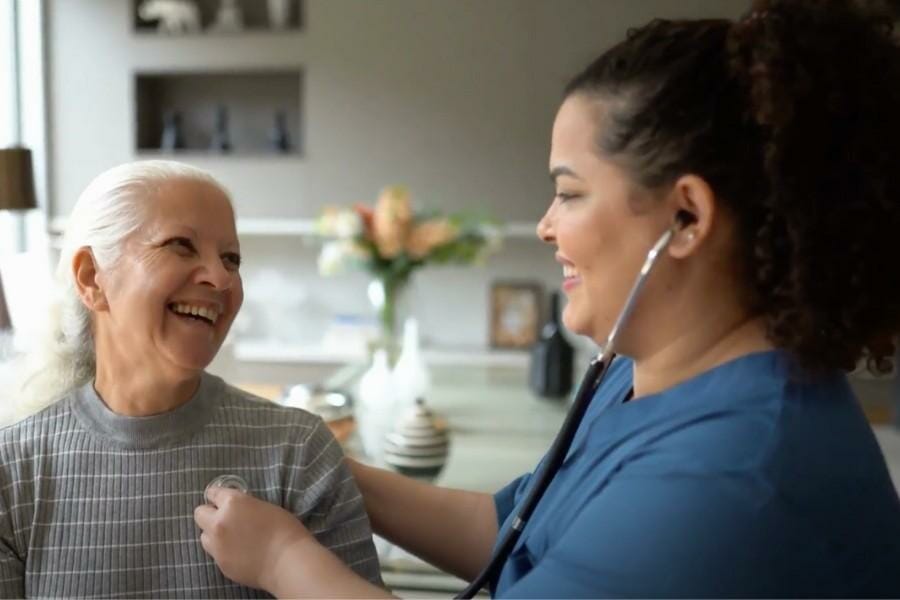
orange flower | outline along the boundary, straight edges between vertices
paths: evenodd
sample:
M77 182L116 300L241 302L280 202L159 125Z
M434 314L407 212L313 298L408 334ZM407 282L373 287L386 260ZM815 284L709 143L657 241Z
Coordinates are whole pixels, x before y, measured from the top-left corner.
M420 259L426 256L434 249L453 240L457 235L457 228L446 219L436 218L417 224L412 230L406 242L406 251L413 258Z
M381 256L391 259L397 256L402 250L411 225L412 217L408 189L398 186L390 186L383 191L379 197L376 204L373 217L373 231L375 244Z
M354 207L355 212L359 215L362 225L363 235L365 239L372 240L374 236L373 229L374 231L373 218L373 209L370 207L360 203L357 203Z

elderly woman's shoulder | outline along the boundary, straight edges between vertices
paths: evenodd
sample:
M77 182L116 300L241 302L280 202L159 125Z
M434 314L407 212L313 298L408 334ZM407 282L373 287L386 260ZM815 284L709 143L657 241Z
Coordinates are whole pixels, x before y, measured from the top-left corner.
M281 425L294 424L304 426L317 426L322 420L319 416L299 408L285 406L224 382L220 403L224 412L231 413L234 418L250 422L256 421L260 424L268 423Z
M69 393L60 397L51 399L43 404L32 406L21 406L13 404L6 406L0 416L0 450L18 449L25 445L37 442L42 438L63 433L68 428L74 425L73 416L67 401Z

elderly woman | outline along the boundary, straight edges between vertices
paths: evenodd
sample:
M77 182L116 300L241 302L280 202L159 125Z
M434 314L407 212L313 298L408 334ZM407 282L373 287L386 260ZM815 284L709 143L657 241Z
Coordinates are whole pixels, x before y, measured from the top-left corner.
M97 177L80 196L69 221L57 274L63 293L47 343L25 360L20 387L13 394L22 420L0 431L0 597L92 596L97 597L258 597L266 593L228 581L201 547L192 513L210 481L222 474L237 474L249 484L249 492L293 513L354 572L370 582L380 584L379 567L363 502L332 435L320 419L302 411L276 406L249 395L204 372L219 349L242 303L241 260L232 207L224 189L204 171L172 162L154 161L121 165Z

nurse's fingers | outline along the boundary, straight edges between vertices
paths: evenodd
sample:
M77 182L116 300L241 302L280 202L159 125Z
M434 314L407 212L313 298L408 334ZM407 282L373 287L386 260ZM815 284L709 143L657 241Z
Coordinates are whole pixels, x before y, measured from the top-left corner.
M208 504L204 504L195 508L194 513L194 520L198 527L203 531L208 530L213 524L216 518L217 508Z
M208 503L216 507L222 507L236 497L244 493L235 489L218 486L212 486L206 492L206 498Z

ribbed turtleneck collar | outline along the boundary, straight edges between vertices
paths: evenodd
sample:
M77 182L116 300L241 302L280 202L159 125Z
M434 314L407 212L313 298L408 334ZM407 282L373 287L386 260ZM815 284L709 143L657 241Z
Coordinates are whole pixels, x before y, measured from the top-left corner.
M173 410L156 415L139 417L121 415L110 410L95 390L93 382L86 384L76 391L71 401L71 408L83 426L90 431L119 446L130 448L150 448L168 445L177 440L190 435L202 427L209 421L217 407L217 399L224 384L220 378L203 373L197 390L189 401Z

